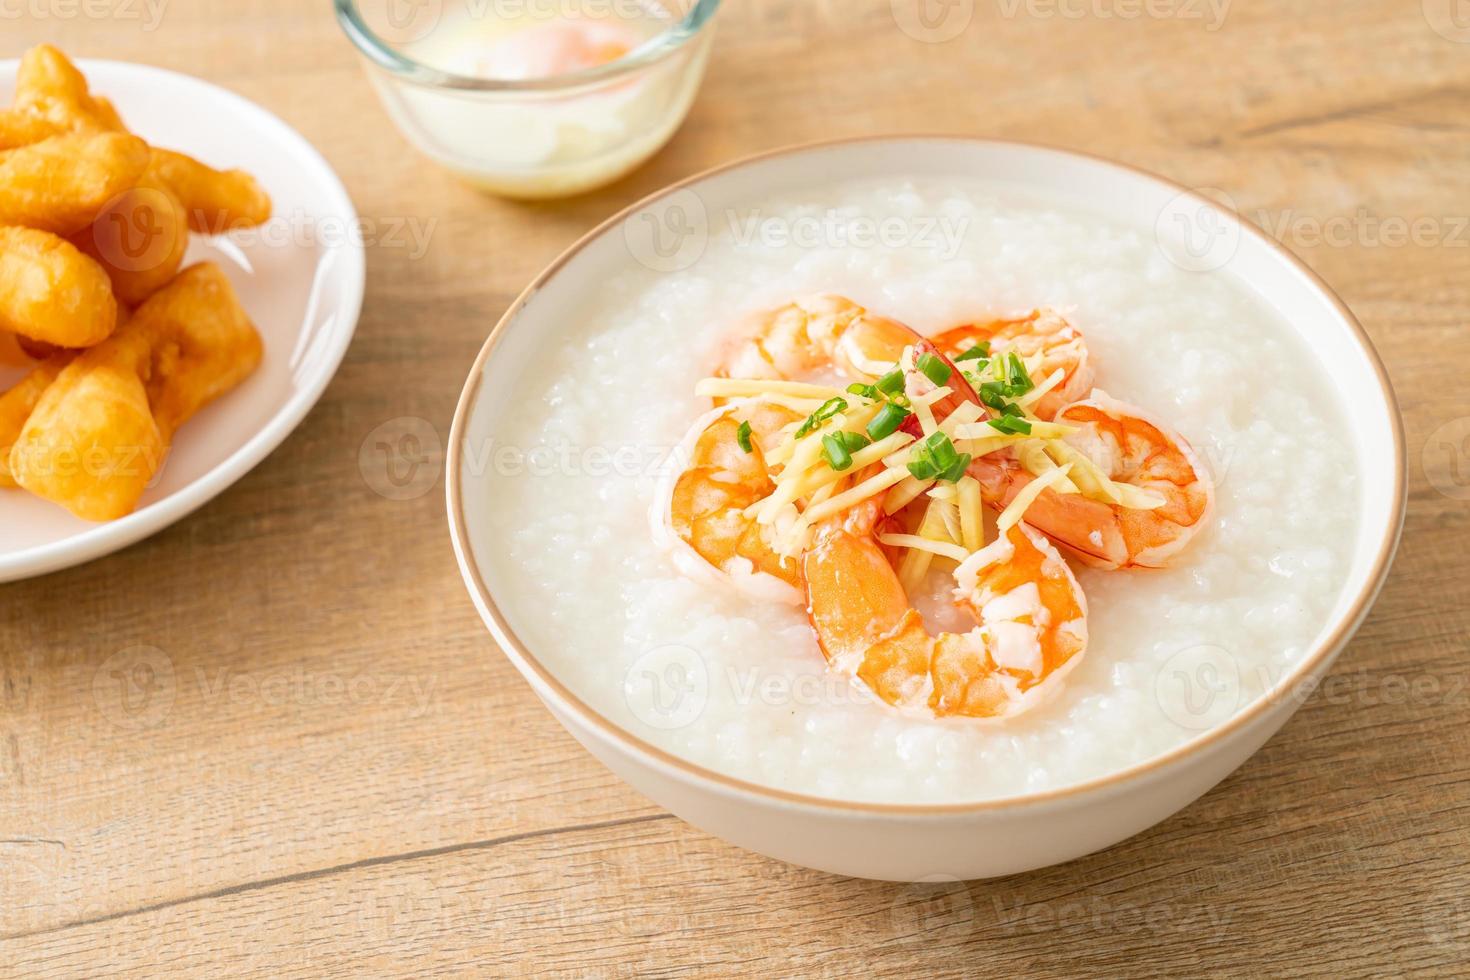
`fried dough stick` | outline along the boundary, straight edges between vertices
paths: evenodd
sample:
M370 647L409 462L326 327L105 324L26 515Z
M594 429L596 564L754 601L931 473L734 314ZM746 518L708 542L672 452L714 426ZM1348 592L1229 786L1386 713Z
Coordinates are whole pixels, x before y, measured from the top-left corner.
M182 202L153 169L151 151L146 170L136 186L111 198L88 226L71 236L73 244L106 268L120 300L136 306L172 279L181 266L188 243L186 215ZM91 96L85 76L58 49L44 44L25 53L18 71L14 108L0 112L0 147L30 144L49 137L71 133L128 133L125 126L108 99Z
M128 305L137 306L173 279L182 265L189 243L188 225L184 207L169 185L158 178L151 168L145 172L137 185L114 199L89 226L71 237L70 241L106 271L118 299Z
M241 170L218 171L182 153L153 148L144 174L137 187L111 200L94 221L70 237L75 244L107 269L120 299L135 306L173 278L183 261L190 229L203 234L219 234L264 223L271 216L271 199L252 176ZM45 44L27 52L20 65L14 109L0 111L0 148L34 144L37 140L68 133L128 132L109 100L90 94L85 76L56 48Z
M261 224L270 218L271 200L251 175L241 170L218 171L182 153L154 148L150 172L170 186L184 206L193 230L209 234ZM128 132L110 101L90 94L85 76L58 49L43 44L25 53L18 74L14 113L22 117L39 118L55 128L55 132ZM38 132L34 123L23 118L12 120L11 126L18 137ZM0 121L0 141L7 129Z
M112 104L105 99L91 97L86 77L60 50L51 45L42 44L26 52L17 70L14 110L18 114L47 121L61 131L126 131Z
M58 135L30 145L0 152L0 224L19 225L69 236L89 226L118 196L137 185L151 159L147 144L137 137L118 133Z
M184 207L191 230L203 234L222 234L231 230L258 226L269 220L272 210L271 199L251 175L242 170L218 171L182 153L154 148L149 170L174 190Z
M109 340L76 356L44 391L11 450L9 464L16 483L88 520L105 521L129 514L164 461L175 431L202 407L239 384L254 371L262 356L262 341L223 273L209 262L186 269L135 312L130 320Z
M43 118L14 109L0 109L0 150L9 150L33 144L57 135L64 135L70 128L59 127Z
M0 226L0 330L58 347L77 348L93 346L109 337L116 327L119 307L106 271L63 238L31 228Z
M0 110L0 149L10 149L35 143L54 136L77 132L127 132L113 105L107 99L90 95L85 77L58 49L49 45L41 45L28 51L23 57L17 72L16 91L13 108Z
M0 395L0 487L13 488L17 486L9 467L10 452L22 429L46 390L76 355L72 352L60 352L35 365L16 385Z

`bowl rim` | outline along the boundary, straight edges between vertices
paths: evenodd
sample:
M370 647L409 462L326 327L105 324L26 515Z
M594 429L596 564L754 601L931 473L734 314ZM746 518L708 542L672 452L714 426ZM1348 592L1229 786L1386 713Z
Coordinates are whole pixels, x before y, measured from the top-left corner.
M210 469L176 491L118 519L92 526L59 540L0 555L0 583L18 581L66 569L102 557L136 543L185 518L236 483L268 457L298 427L325 392L337 372L355 334L365 294L366 256L362 243L351 236L333 250L342 266L343 326L326 349L319 374L309 384L292 390L261 428ZM315 146L272 111L212 81L156 66L118 60L79 58L75 64L90 78L97 71L130 73L155 80L164 92L168 85L202 92L255 123L311 166L308 174L325 193L320 215L338 215L356 226L360 217L340 176ZM21 63L19 59L0 59L0 78L11 79Z
M446 477L447 515L452 541L465 583L500 651L524 673L528 667L536 680L582 723L640 758L674 768L680 775L773 802L852 814L941 817L1022 808L1112 788L1154 774L1192 755L1198 755L1249 725L1285 699L1302 679L1331 661L1357 630L1383 586L1401 535L1406 505L1406 460L1404 427L1397 400L1386 369L1365 329L1335 291L1297 256L1237 212L1205 198L1189 187L1128 164L1085 152L1039 143L943 133L903 133L840 138L790 145L746 156L699 172L668 185L630 204L585 233L542 270L511 304L485 340L471 368L452 419ZM614 230L631 215L691 185L749 165L810 152L876 143L918 141L955 142L1064 156L1154 182L1232 215L1244 231L1272 250L1319 290L1350 328L1376 376L1388 411L1393 448L1393 517L1385 528L1366 583L1331 632L1272 686L1224 722L1203 731L1164 752L1086 780L1037 792L956 803L887 803L826 797L778 788L732 776L682 758L617 725L580 698L540 662L503 616L472 557L463 510L462 445L465 428L482 384L485 365L521 309L554 276L593 241Z
M439 69L405 55L374 31L361 16L359 0L332 0L339 25L358 52L374 65L400 80L428 88L461 91L505 94L539 92L559 92L603 83L640 70L673 55L711 26L722 0L695 0L686 14L631 51L607 63L569 73L540 78L520 79L497 79L466 75Z

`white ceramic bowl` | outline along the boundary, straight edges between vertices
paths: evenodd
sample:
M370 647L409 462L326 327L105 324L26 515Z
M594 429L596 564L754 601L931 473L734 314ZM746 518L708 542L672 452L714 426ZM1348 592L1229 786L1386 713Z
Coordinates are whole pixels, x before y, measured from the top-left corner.
M151 67L104 61L79 62L94 91L112 98L130 129L159 146L180 150L216 167L245 169L257 177L273 198L274 216L268 225L223 238L192 237L186 264L208 259L223 266L265 342L262 365L245 383L196 415L179 432L162 471L133 514L102 525L84 521L49 502L14 489L0 492L0 583L50 572L113 552L168 526L216 496L267 456L301 422L334 374L355 330L363 295L365 262L357 215L342 183L318 152L276 116L232 93L191 77ZM0 105L10 102L18 62L0 62ZM24 372L0 365L0 391Z
M1057 863L1109 846L1162 820L1200 796L1240 764L1282 726L1359 626L1387 573L1401 526L1406 487L1402 427L1388 379L1363 329L1329 288L1284 249L1232 214L1179 186L1125 166L1054 149L960 138L916 137L838 142L779 151L721 168L661 191L608 220L563 254L518 299L490 335L470 373L453 423L448 484L449 525L466 583L485 622L506 654L564 726L593 754L650 798L697 826L736 844L792 863L854 876L911 881L999 876ZM555 337L593 281L621 274L636 262L687 262L698 256L702 216L748 211L769 197L819 187L835 178L904 178L926 176L992 178L1053 197L1086 199L1093 210L1125 223L1156 228L1161 249L1205 275L1238 275L1303 338L1341 391L1360 472L1361 503L1352 560L1324 637L1275 687L1223 724L1160 756L1096 779L1046 792L967 804L921 805L851 803L781 791L731 778L670 755L607 721L558 680L512 629L489 586L488 557L499 548L486 517L496 498L494 468L465 466L466 447L494 445L501 402L515 378ZM670 228L696 229L681 240L655 243L645 236Z

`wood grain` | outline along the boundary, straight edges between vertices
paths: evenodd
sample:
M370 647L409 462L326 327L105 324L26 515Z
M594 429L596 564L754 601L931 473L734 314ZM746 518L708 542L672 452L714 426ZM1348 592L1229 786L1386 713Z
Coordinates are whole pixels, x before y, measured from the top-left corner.
M359 335L322 403L274 456L193 518L109 559L0 591L0 974L13 976L458 974L675 975L1273 975L1462 974L1470 954L1470 502L1465 386L1470 300L1470 46L1450 40L1449 2L1234 2L1215 23L1205 3L1152 4L1177 16L1103 16L1140 8L1128 0L960 2L973 18L954 40L925 44L895 26L904 0L737 0L728 4L706 85L684 130L656 160L612 188L562 204L522 205L487 199L445 178L395 135L324 3L172 0L153 31L134 20L59 16L60 4L4 23L4 57L47 39L75 54L148 62L217 81L281 114L337 166L364 216L432 226L428 251L374 247ZM1057 143L1117 158L1227 195L1323 273L1364 321L1395 377L1408 423L1412 485L1405 544L1381 601L1335 671L1340 687L1314 697L1265 749L1201 801L1141 837L1057 869L972 885L902 886L839 879L778 864L729 847L667 815L613 778L558 727L489 641L460 585L444 525L440 481L408 501L382 497L359 465L359 447L380 424L421 417L443 437L467 366L490 326L534 272L590 225L648 190L734 156L814 138L904 130L946 130ZM1417 242L1396 243L1380 232L1385 220L1427 222Z

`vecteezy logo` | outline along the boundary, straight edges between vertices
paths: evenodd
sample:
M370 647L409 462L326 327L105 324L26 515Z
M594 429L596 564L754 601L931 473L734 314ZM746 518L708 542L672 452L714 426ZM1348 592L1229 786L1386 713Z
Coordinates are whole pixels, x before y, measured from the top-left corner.
M381 16L374 18L370 26L387 41L396 44L406 44L426 38L438 25L443 13L443 0L386 0L381 6Z
M625 700L633 715L645 724L659 730L671 730L685 727L701 716L708 702L709 692L709 673L705 660L694 650L684 645L670 644L650 650L634 661L625 674L623 690Z
M1163 664L1155 681L1156 701L1164 715L1180 727L1193 731L1203 731L1223 722L1235 713L1241 702L1241 682L1239 665L1235 657L1220 646L1201 644L1184 649L1174 654Z
M1213 188L1207 188L1194 192L1181 193L1173 198L1161 209L1155 224L1156 245L1169 261L1188 271L1205 272L1223 268L1235 255L1239 247L1242 232L1239 218L1234 213L1234 202L1226 192Z
M1470 43L1470 0L1422 0L1422 10L1426 21L1433 30L1442 37L1456 43Z
M114 212L107 215L108 222L114 231L119 250L120 256L126 259L136 261L146 254L154 242L160 240L166 231L163 224L155 213L140 210L130 215Z
M948 939L958 940L967 937L973 932L976 915L972 896L968 884L952 874L930 874L897 889L890 902L893 935L927 943Z
M92 686L93 698L103 716L112 724L121 729L134 731L157 727L166 719L172 708L176 694L174 663L163 651L155 647L139 645L121 650L106 659L94 673Z
M634 258L650 270L664 273L681 271L690 268L703 256L709 242L709 219L703 200L693 190L681 189L630 215L623 224L625 241Z
M186 244L183 207L170 195L156 188L136 187L110 202L91 227L92 244L96 255L115 268L130 272L141 272L157 269L180 254Z
M419 417L407 416L390 420L373 429L360 446L358 458L359 470L366 484L375 492L386 499L402 501L418 498L430 491L437 482L442 468L444 452L441 437L431 422Z
M1470 951L1470 899L1460 889L1440 886L1419 902L1426 937L1435 947L1462 952Z
M927 43L942 43L956 38L966 30L974 16L974 0L891 0L891 10L895 22L903 33L916 40Z
M460 894L453 889L440 887L438 882L416 875L390 892L380 893L371 890L353 899L358 931L365 936L391 935L396 943L410 943L429 930L437 931L445 926L454 910L445 903L454 901Z
M1456 500L1470 500L1470 417L1461 417L1441 425L1428 436L1421 454L1421 462L1425 476L1433 487L1445 497Z

